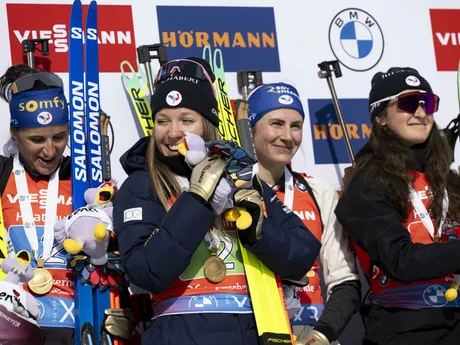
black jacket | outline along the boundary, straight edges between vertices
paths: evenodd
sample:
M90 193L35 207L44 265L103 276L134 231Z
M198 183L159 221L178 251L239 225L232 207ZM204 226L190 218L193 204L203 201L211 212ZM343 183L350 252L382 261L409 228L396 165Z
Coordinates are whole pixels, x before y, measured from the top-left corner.
M453 273L460 273L460 241L427 244L413 243L410 234L403 224L403 220L392 205L387 192L376 180L375 172L364 169L354 176L338 203L335 212L339 221L355 243L369 255L372 264L380 268L388 277L404 283L408 283L440 278ZM460 308L432 308L413 310L394 308L386 308L373 305L365 309L366 329L365 344L422 344L426 345L445 344L458 344L460 340Z

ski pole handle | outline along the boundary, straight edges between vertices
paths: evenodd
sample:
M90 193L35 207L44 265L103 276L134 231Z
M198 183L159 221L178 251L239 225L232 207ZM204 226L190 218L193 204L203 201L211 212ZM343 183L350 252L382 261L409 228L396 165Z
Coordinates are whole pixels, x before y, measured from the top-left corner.
M28 39L22 41L22 51L27 54L27 63L30 68L35 69L35 59L34 54L35 50L38 50L44 56L50 55L49 54L49 39ZM37 49L37 45L41 45L41 49Z
M243 100L247 101L250 92L259 86L263 84L262 74L262 70L243 70L237 72L237 82L239 93L243 96Z
M143 65L147 76L147 81L149 89L150 97L153 93L154 83L151 67L151 63L152 59L157 59L162 67L168 60L165 46L159 42L159 44L145 45L139 46L137 49L139 63ZM151 55L152 52L156 52L156 55Z

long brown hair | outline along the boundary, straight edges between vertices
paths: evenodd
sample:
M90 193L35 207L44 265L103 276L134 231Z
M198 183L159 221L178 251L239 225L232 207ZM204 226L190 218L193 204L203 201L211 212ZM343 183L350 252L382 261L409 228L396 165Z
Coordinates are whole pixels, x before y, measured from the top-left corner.
M409 167L414 165L416 159L409 148L403 145L399 138L386 126L382 126L374 119L372 123L372 129L369 140L371 151L358 160L353 175L357 175L361 171L365 171L364 178L370 173L375 176L377 183L384 187L391 202L402 219L406 219L411 208L409 196L409 183L413 183L414 177L409 172ZM431 210L437 227L440 222L442 211L442 202L445 188L447 188L449 199L449 217L456 218L460 217L460 178L456 172L450 169L450 164L453 160L453 153L446 140L439 131L438 126L434 123L426 145L424 170L430 184L431 194Z
M174 174L171 169L159 160L156 154L156 147L154 137L154 130L150 139L147 152L148 168L153 184L154 190L165 210L169 210L170 207L168 203L169 198L174 195L179 196L181 189ZM201 117L203 122L203 137L204 141L216 140L218 137L218 133L217 129L210 121L203 117Z

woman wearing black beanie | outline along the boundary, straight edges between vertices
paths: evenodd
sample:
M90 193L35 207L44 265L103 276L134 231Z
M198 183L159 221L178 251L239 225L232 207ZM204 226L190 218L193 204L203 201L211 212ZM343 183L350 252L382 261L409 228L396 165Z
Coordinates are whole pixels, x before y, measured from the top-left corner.
M224 183L229 175L224 160L208 153L195 166L190 166L180 151L185 139L189 134L208 142L217 139L218 116L216 99L213 87L214 76L206 61L194 57L167 62L157 74L151 102L154 125L152 137L142 138L121 157L121 163L129 176L115 197L114 210L114 230L117 236L123 264L132 283L151 293L153 310L152 322L142 336L142 345L181 345L186 344L257 345L259 341L247 283L234 223L221 216L229 198L237 205L245 205L253 220L251 227L237 233L243 245L275 273L287 279L300 280L312 266L320 248L320 243L293 212L287 212L272 190L255 175L251 189L237 190L234 194ZM265 201L263 210L262 197Z
M453 152L435 124L433 114L438 110L439 97L433 93L430 84L413 68L391 68L385 73L377 73L373 78L369 101L372 129L368 144L358 153L356 169L335 211L338 219L353 240L356 253L371 287L371 304L362 308L366 329L364 344L410 344L439 345L458 344L460 340L460 298L446 295L455 273L460 273L460 241L456 240L460 233L460 179L456 172L449 170Z

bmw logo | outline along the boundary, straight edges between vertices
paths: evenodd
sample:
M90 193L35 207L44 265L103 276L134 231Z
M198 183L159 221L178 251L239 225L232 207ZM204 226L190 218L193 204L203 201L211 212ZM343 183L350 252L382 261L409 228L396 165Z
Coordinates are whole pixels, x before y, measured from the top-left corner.
M443 286L439 285L432 285L425 289L423 293L423 297L426 303L431 306L434 307L440 307L445 306L448 302L445 297L446 290Z
M303 192L305 192L307 189L305 185L299 182L297 182L296 185L299 190Z
M348 8L338 13L331 22L329 30L329 43L335 57L346 67L351 70L358 71L366 71L371 69L376 66L382 57L384 49L384 37L378 22L368 13L360 9L354 8Z
M383 275L381 276L379 281L381 286L384 286L388 284L389 280L387 276L385 275Z

